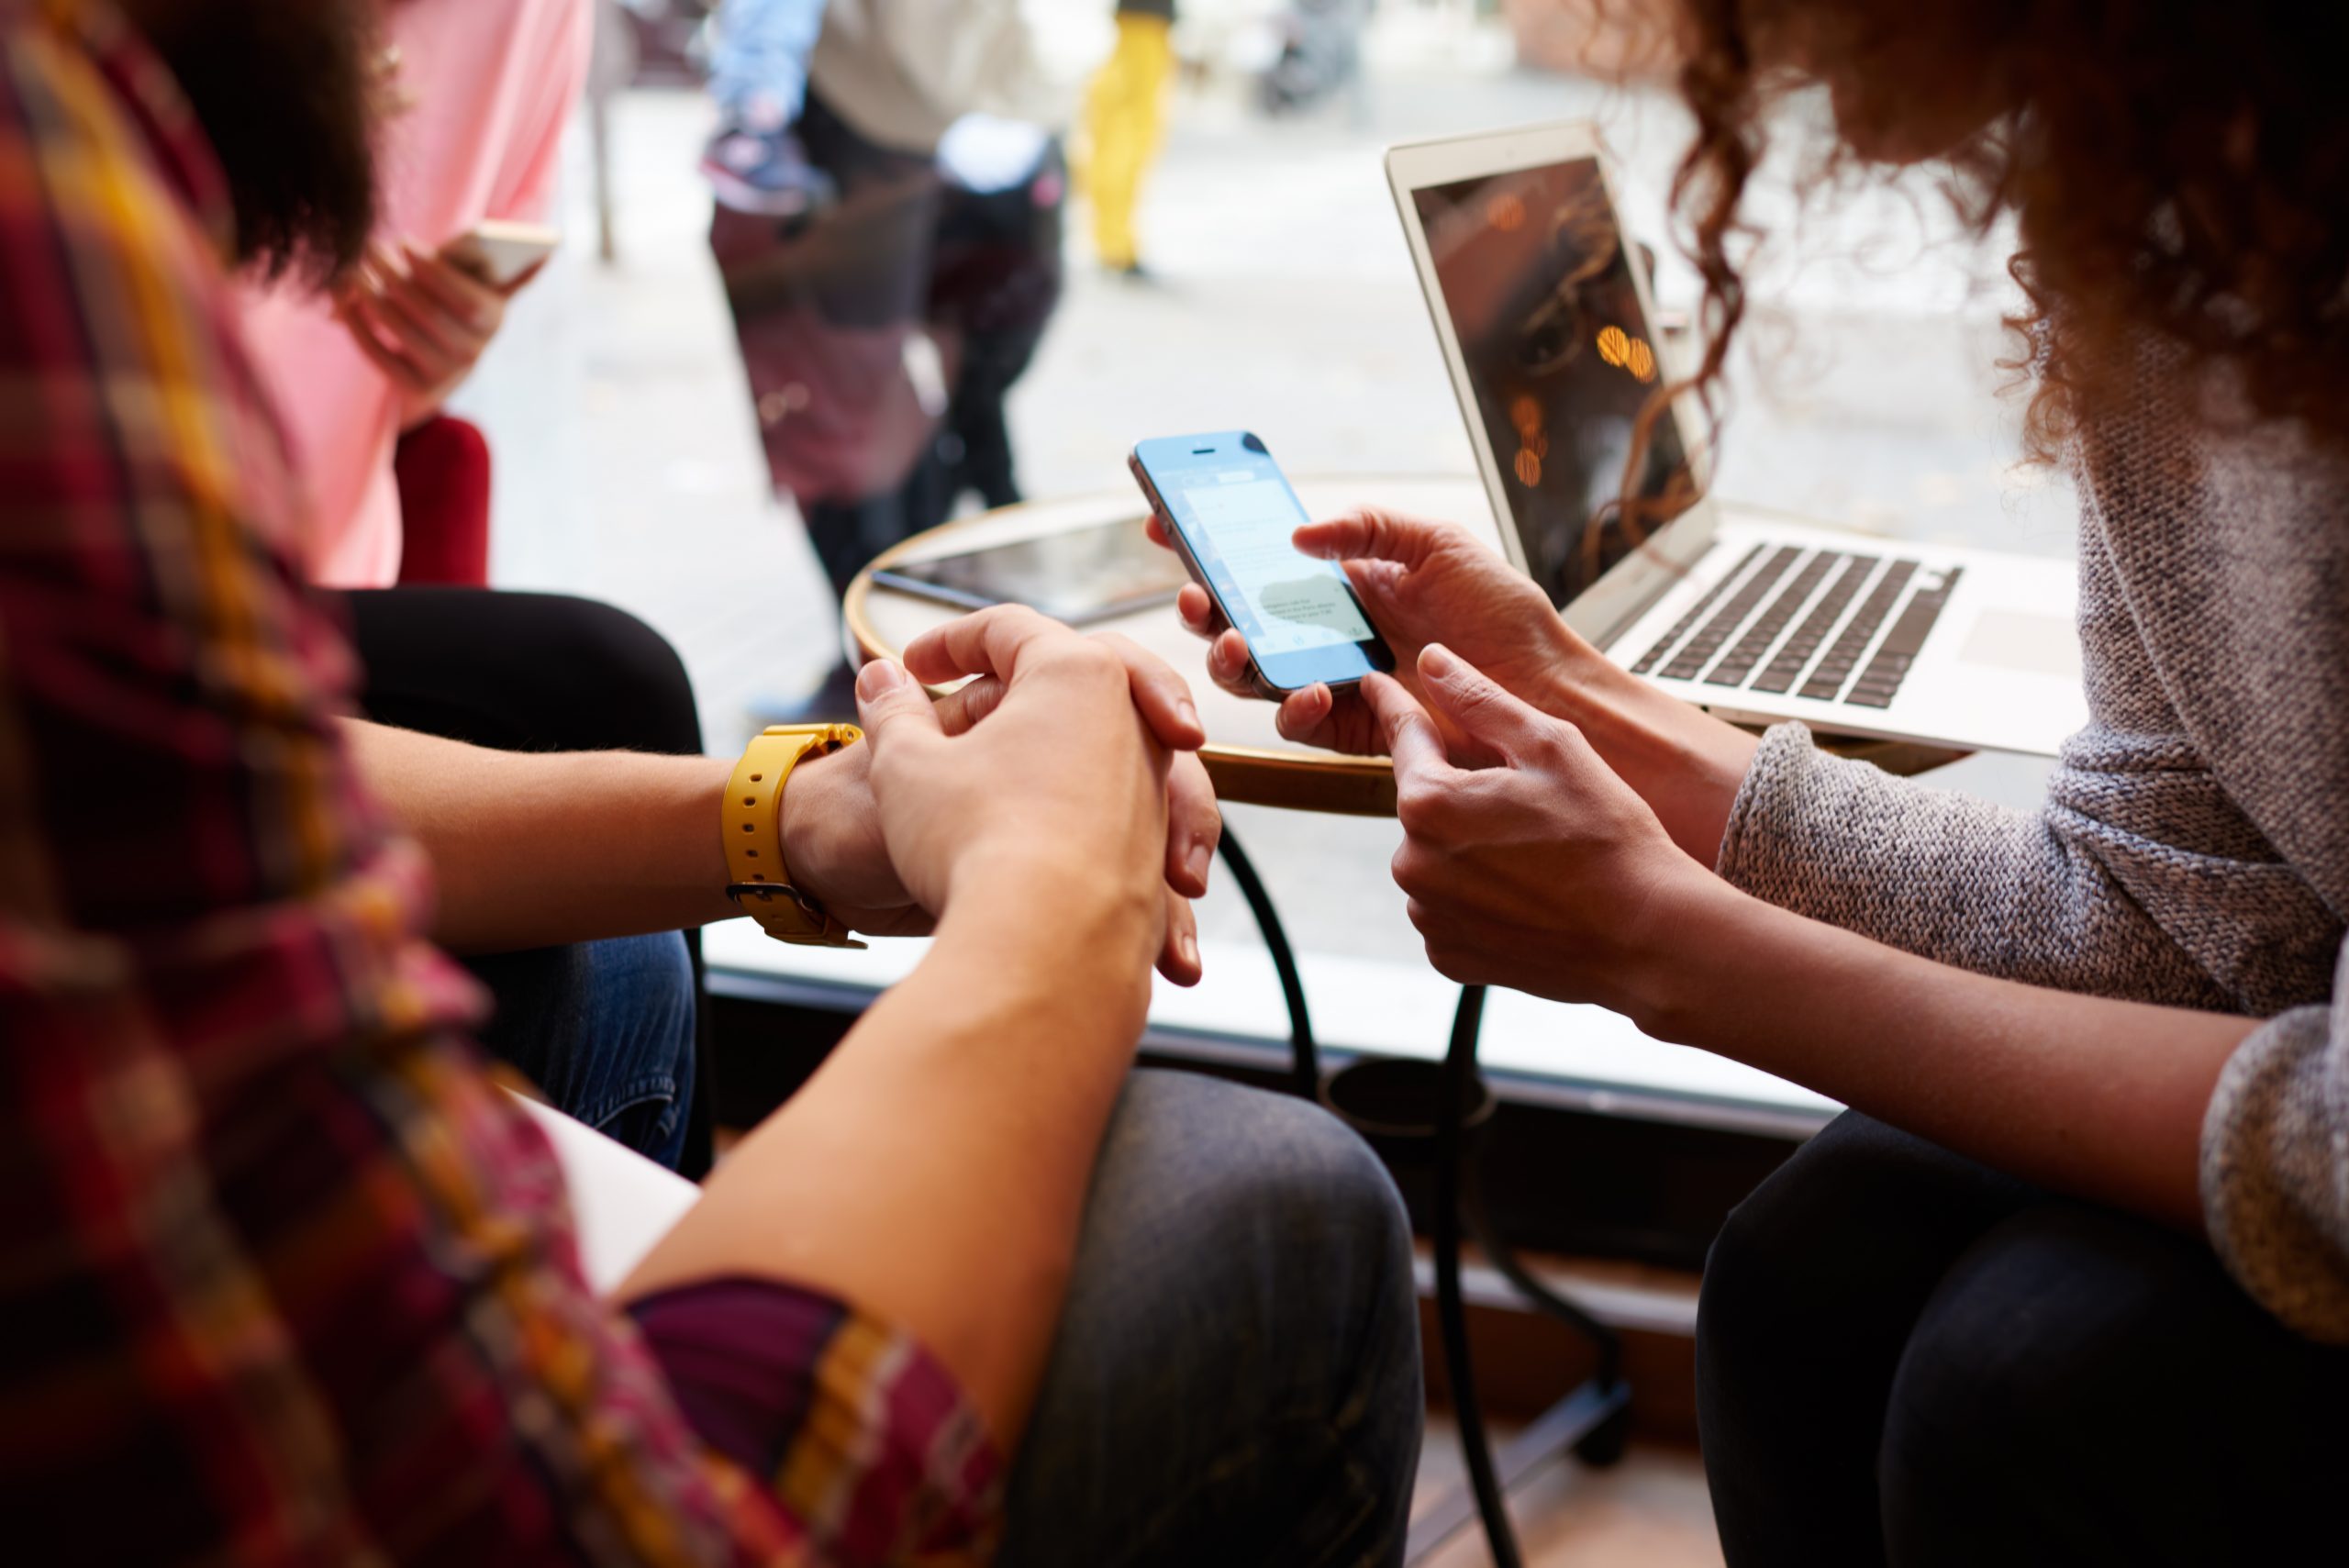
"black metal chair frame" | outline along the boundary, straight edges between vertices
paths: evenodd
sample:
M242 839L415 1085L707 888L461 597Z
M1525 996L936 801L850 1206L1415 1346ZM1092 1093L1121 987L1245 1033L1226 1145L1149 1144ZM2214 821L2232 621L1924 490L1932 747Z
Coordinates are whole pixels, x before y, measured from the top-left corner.
M1411 1530L1406 1562L1425 1560L1472 1518L1480 1518L1497 1568L1520 1568L1522 1560L1506 1507L1509 1491L1556 1454L1570 1450L1586 1463L1601 1467L1620 1459L1628 1435L1630 1390L1622 1373L1620 1340L1613 1330L1531 1275L1497 1229L1485 1201L1479 1173L1482 1132L1489 1121L1493 1100L1475 1061L1486 988L1464 985L1442 1064L1366 1058L1324 1079L1296 956L1263 880L1226 823L1219 851L1271 955L1289 1014L1294 1089L1329 1107L1392 1158L1423 1158L1432 1167L1433 1240L1440 1337L1470 1481L1424 1510ZM1593 1375L1538 1418L1495 1460L1476 1392L1461 1283L1463 1227L1500 1275L1532 1306L1590 1340L1598 1360ZM1382 1111L1374 1118L1348 1091L1349 1079L1366 1087L1371 1074L1378 1074ZM1399 1074L1408 1075L1416 1104L1397 1120L1390 1094Z

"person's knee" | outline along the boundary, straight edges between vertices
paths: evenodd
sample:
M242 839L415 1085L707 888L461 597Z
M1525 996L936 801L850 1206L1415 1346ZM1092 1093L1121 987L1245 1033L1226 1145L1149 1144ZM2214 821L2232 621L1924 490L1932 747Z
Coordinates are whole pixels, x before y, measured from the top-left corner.
M1941 1228L1949 1210L1976 1201L1976 1170L1928 1142L1848 1112L1812 1138L1731 1212L1709 1251L1700 1286L1696 1349L1700 1425L1709 1454L1726 1466L1773 1451L1790 1398L1815 1404L1820 1380L1851 1391L1854 1379L1889 1379L1908 1324L1954 1252L1941 1251Z
M1399 1540L1419 1429L1419 1345L1407 1216L1387 1173L1360 1140L1313 1105L1192 1074L1149 1072L1133 1074L1105 1139L1052 1362L1011 1491L1015 1523L1005 1560L1024 1563L1120 1561L1149 1542L1161 1560L1228 1561L1243 1541L1286 1540L1299 1559L1321 1560L1339 1545Z
M1731 1210L1708 1252L1699 1289L1698 1331L1699 1350L1716 1366L1749 1341L1766 1346L1786 1317L1814 1293L1810 1261L1821 1248L1833 1249L1849 1240L1834 1217L1847 1205L1852 1183L1867 1179L1854 1167L1867 1163L1870 1125L1841 1118L1811 1140Z
M532 614L545 634L534 654L562 668L567 684L594 706L599 723L610 726L609 748L687 755L701 750L698 715L690 678L677 651L662 634L633 614L601 601L559 595L533 595Z
M1408 1218L1389 1175L1363 1141L1314 1105L1190 1073L1143 1072L1132 1077L1103 1147L1071 1302L1085 1329L1108 1345L1121 1343L1140 1318L1181 1326L1183 1333L1211 1327L1216 1363L1261 1398L1270 1418L1351 1421L1418 1378L1418 1345Z
M2200 1321L2213 1287L2227 1292L2214 1262L2192 1243L2138 1219L2081 1206L2052 1204L2026 1211L1989 1232L1954 1263L1913 1327L1892 1388L1876 1470L1893 1560L1920 1568L1981 1561L1986 1551L2012 1562L2201 1561L2148 1538L2132 1552L2121 1539L2165 1512L2154 1501L2166 1475L2191 1492L2215 1479L2188 1454L2216 1434L2195 1431L2185 1395L2217 1325ZM2107 1476L2124 1476L2145 1506L2115 1509Z
M1186 1195L1188 1246L1220 1261L1209 1272L1228 1312L1246 1303L1230 1320L1234 1352L1249 1363L1268 1396L1267 1417L1335 1442L1331 1457L1353 1473L1357 1496L1376 1496L1416 1455L1422 1388L1409 1218L1389 1173L1365 1142L1320 1107L1297 1099L1180 1075L1162 1085L1144 1073L1135 1083L1141 1094L1185 1097L1194 1103L1168 1123L1208 1131L1205 1147L1195 1147L1199 1179ZM1291 1440L1295 1460L1304 1472L1315 1471L1314 1445Z
M1234 1153L1243 1156L1231 1169L1231 1175L1247 1192L1240 1200L1285 1223L1323 1225L1333 1219L1344 1221L1338 1229L1348 1235L1375 1236L1387 1232L1389 1220L1400 1222L1400 1202L1387 1172L1364 1142L1320 1107L1298 1098L1219 1084L1213 1092L1227 1102L1220 1134Z
M1783 1168L1731 1211L1709 1250L1699 1284L1696 1351L1700 1429L1709 1460L1718 1466L1724 1454L1748 1444L1758 1421L1766 1429L1769 1411L1776 1403L1778 1331L1801 1287L1798 1257L1812 1184L1809 1170Z
M1987 1226L2021 1198L2022 1186L1922 1140L1855 1113L1844 1113L1811 1139L1732 1210L1709 1254L1699 1298L1699 1336L1748 1337L1892 1307L1906 1289L1920 1301L1946 1261L1937 1238Z
M1408 1217L1391 1178L1369 1147L1326 1112L1306 1102L1189 1073L1144 1072L1134 1074L1110 1138L1120 1164L1180 1173L1178 1188L1158 1216L1193 1237L1198 1246L1248 1254L1283 1275L1297 1274L1284 1287L1361 1298L1408 1279L1410 1259Z

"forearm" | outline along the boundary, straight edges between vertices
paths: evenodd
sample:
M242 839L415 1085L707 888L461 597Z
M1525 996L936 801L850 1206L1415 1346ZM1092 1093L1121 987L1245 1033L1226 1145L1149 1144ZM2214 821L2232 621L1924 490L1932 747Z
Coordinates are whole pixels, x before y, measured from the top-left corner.
M730 1154L696 1207L622 1288L631 1297L716 1274L770 1275L824 1290L909 1330L954 1373L1007 1451L1017 1440L1054 1330L1095 1154L1146 1014L1151 937L1145 905L1108 907L1074 883L1067 896L1046 895L1030 882L1012 895L958 903L920 967L874 1006L807 1086Z
M2257 1020L2046 990L1948 968L1713 884L1675 917L1674 954L1701 954L1696 963L1657 959L1623 1007L1652 1034L1732 1057L1809 1086L1969 1156L2051 1187L2199 1231L2203 1223L2197 1167L2204 1116L2223 1065Z
M434 863L440 894L433 940L458 951L499 951L696 926L738 913L723 895L728 878L719 832L720 803L732 763L718 759L614 752L542 754L497 751L358 720L348 720L346 731L354 762L369 790L425 848Z

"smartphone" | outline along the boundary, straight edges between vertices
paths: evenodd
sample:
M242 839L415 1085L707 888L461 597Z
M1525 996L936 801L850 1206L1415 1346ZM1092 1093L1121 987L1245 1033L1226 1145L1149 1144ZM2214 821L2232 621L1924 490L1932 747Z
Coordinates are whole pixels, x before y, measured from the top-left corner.
M535 266L550 257L560 245L560 232L545 226L485 219L451 243L448 250L451 260L495 288L510 288Z
M1133 448L1129 465L1194 578L1207 589L1225 618L1242 634L1250 650L1258 692L1273 699L1322 682L1337 688L1395 667L1393 655L1369 620L1340 565L1302 555L1291 542L1295 528L1309 519L1262 439L1250 432L1237 431L1144 440Z

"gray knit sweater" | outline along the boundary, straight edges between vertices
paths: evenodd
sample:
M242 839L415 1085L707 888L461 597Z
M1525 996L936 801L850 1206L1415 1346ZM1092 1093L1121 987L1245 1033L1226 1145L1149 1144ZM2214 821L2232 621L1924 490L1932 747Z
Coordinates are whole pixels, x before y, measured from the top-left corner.
M1793 723L1769 732L1735 804L1721 851L1720 874L1760 897L1938 961L2028 983L2266 1018L2227 1065L2202 1131L2200 1184L2210 1229L2220 1255L2243 1285L2282 1320L2311 1339L2349 1343L2349 462L2274 426L2212 437L2186 397L2146 394L2126 419L2106 423L2077 467L2083 498L2078 618L2091 722L2066 744L2041 809L2018 813L1823 755Z

